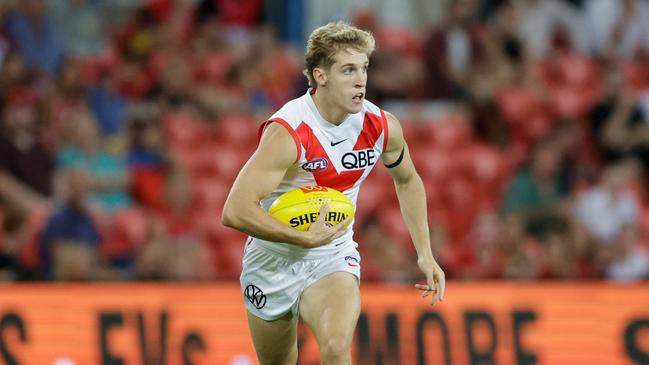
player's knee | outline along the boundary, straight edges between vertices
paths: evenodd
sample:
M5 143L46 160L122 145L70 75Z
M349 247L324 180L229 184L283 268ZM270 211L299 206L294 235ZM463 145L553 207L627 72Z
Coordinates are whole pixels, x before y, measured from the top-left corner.
M261 355L259 359L261 365L295 365L298 359L298 355L296 351L292 351L287 354L282 354L268 355L263 359Z
M349 353L351 344L349 339L345 338L345 336L332 336L327 339L324 343L320 345L320 350L324 358L341 358L347 356Z

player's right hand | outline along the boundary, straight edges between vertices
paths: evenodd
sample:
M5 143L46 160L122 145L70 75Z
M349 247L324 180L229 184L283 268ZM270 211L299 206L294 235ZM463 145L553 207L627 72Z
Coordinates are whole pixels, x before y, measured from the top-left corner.
M351 216L346 218L338 224L333 226L326 222L325 218L329 212L330 208L328 204L324 203L321 208L317 219L309 228L306 232L306 238L303 247L308 248L315 248L327 244L340 237L345 233L348 226L351 221Z

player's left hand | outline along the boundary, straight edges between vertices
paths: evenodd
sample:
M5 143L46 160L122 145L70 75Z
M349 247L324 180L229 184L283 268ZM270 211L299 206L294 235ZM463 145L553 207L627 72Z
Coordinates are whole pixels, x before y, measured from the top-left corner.
M444 299L445 285L445 276L444 272L434 259L418 259L418 265L426 276L427 284L415 284L416 289L422 290L422 297L425 297L432 293L431 301L431 305L434 305L438 300L441 301Z

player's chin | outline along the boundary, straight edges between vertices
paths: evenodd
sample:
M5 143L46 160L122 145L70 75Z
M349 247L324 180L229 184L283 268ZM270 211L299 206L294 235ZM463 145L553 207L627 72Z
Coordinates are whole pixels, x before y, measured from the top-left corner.
M349 106L349 108L348 112L351 113L357 113L361 111L362 107L362 98L360 102L356 102L354 99L352 102Z

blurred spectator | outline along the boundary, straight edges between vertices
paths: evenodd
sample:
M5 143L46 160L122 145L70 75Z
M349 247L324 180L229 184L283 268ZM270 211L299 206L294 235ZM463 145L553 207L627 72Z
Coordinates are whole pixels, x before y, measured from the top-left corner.
M212 255L206 247L199 242L191 241L175 242L170 235L163 221L156 219L151 219L149 226L149 233L146 241L139 251L137 258L137 277L141 280L169 280L188 281L205 280L213 278L214 274Z
M520 168L507 188L503 203L503 211L508 214L522 214L526 222L527 232L535 234L541 234L554 225L560 224L563 214L561 205L568 196L567 187L563 185L559 170L561 162L561 156L556 144L549 140L544 140L535 146L531 154L530 165Z
M231 47L226 40L224 35L222 26L215 22L205 22L197 29L192 41L192 65L195 76L198 80L209 83L213 86L217 87L225 82L233 67L237 65L235 62L235 55Z
M138 258L138 275L145 279L188 280L202 280L214 277L214 260L202 233L197 230L195 225L198 217L196 207L191 189L189 176L180 168L170 169L166 177L164 196L164 200L155 212L150 222L148 240L142 248Z
M36 95L28 88L11 89L5 97L5 104L2 113L3 119L0 128L0 197L13 202L20 206L38 201L51 195L52 189L52 182L53 162L52 158L39 139L39 133L36 108L37 104Z
M87 206L90 180L85 171L72 168L61 170L57 183L62 203L49 218L39 241L39 249L40 265L44 279L55 280L88 280L96 278L99 246L102 240L97 226Z
M640 52L649 52L649 4L642 0L589 0L586 5L586 13L588 17L588 30L591 37L592 46L597 54L606 58L617 58L625 60L633 59Z
M32 233L28 221L27 212L19 208L8 206L3 215L3 220L1 229L4 234L0 239L0 282L7 281L21 281L34 279L36 273L31 270L21 259L20 255L30 243Z
M166 151L162 134L157 120L149 116L138 116L133 118L130 124L130 140L128 154L128 164L130 169L145 168L151 168L156 169L164 167L166 158Z
M46 73L50 75L54 75L63 61L64 57L63 38L47 14L43 0L24 0L18 4L14 12L9 15L6 21L6 26L9 34L16 45L18 50L25 59L28 65Z
M606 277L611 280L620 281L637 281L649 278L649 250L647 247L646 242L642 239L637 226L632 223L623 227L618 234L612 260L609 265L606 273Z
M541 278L548 279L560 279L562 280L573 279L577 277L577 261L575 255L574 248L570 239L564 231L555 231L548 234L544 237L543 244L545 256L545 268Z
M636 157L641 161L645 171L649 171L649 124L645 123L649 120L649 109L642 108L641 100L635 93L622 83L621 69L613 65L604 73L606 96L594 109L589 116L596 145L602 158L607 162L614 162L626 157Z
M11 46L9 37L5 30L6 29L5 24L6 18L9 11L13 4L7 1L0 2L0 67L3 63L8 53L11 52Z
M70 144L60 149L57 155L57 168L62 169L72 167L83 170L88 176L89 182L89 194L91 202L104 211L112 213L121 208L127 207L132 203L129 191L130 182L126 162L123 157L114 155L105 150L95 120L88 112L79 111L69 116L70 120L69 126L72 130L72 140Z
M479 37L474 36L474 40L481 40L480 57L473 60L471 70L472 76L469 80L469 91L473 99L481 103L492 102L496 92L513 80L516 73L520 73L525 61L525 48L520 38L516 27L514 6L506 2L499 7L494 21L488 26L475 32Z
M158 219L151 219L148 223L147 232L147 236L138 252L136 259L136 274L139 280L164 280L170 278L169 268L168 264L171 244L163 222Z
M102 17L101 11L102 1L94 0L60 0L58 1L47 1L48 12L57 28L60 30L66 51L70 56L83 57L90 57L97 56L104 52L109 45L108 34L104 22L109 19Z
M567 234L571 244L577 272L577 279L590 279L599 277L600 272L597 271L595 256L597 256L600 245L594 241L583 226L574 222L569 225Z
M177 110L187 105L190 101L189 94L191 90L193 78L187 61L182 57L175 55L168 59L162 69L157 86L151 90L147 98L156 100L159 104L164 113L170 110Z
M250 50L249 59L257 61L257 71L259 72L261 91L269 104L271 109L275 109L291 99L294 95L293 87L295 86L300 64L298 56L292 49L278 43L274 30L266 27L261 27L254 35ZM263 63L259 63L262 59Z
M579 223L583 225L589 233L603 245L613 245L624 227L637 221L640 213L640 203L635 195L628 189L631 180L637 169L632 162L623 162L607 167L603 173L599 184L580 195L575 203L575 216Z
M412 282L417 274L416 268L412 264L413 260L411 253L398 240L394 238L383 228L378 219L370 219L370 221L364 228L364 251L363 260L367 260L370 268L374 268L375 272L373 273L374 279L386 282L401 283Z
M103 136L114 136L124 131L125 118L128 107L128 102L118 91L114 82L110 81L108 77L102 77L99 82L89 88L87 94L88 103L94 113L99 124L100 130Z
M430 35L423 46L425 63L428 75L428 86L429 96L437 99L464 98L468 96L468 84L471 78L471 74L474 68L480 61L483 52L479 25L475 22L476 0L459 0L448 2L448 15L446 23L435 29Z
M47 105L43 126L48 132L45 137L45 141L50 149L55 151L69 143L72 137L70 133L72 129L70 125L70 120L72 115L80 110L86 111L88 107L85 100L86 86L86 81L80 71L80 67L79 63L73 60L66 60L56 76L53 80L51 93L48 96Z
M194 239L202 239L202 237L197 237L198 233L194 228L194 224L196 221L197 206L192 189L191 178L183 168L178 166L168 170L165 179L162 201L157 205L158 209L154 212L165 224L172 239L181 239L185 238Z
M150 117L142 116L144 117L137 117L130 122L129 137L130 140L127 158L129 171L132 181L132 190L134 197L139 203L152 208L158 208L162 200L165 176L167 169L167 152L164 144L165 142L161 133L158 121Z
M561 181L561 185L572 192L584 185L593 183L593 177L595 173L594 161L590 160L590 156L585 156L585 145L587 142L582 140L578 130L580 124L576 121L570 120L558 120L549 137L557 147L557 151L560 156L560 163L559 172Z
M423 62L421 41L418 34L409 28L396 26L392 27L381 25L373 8L365 7L359 7L354 14L354 22L359 28L368 30L374 34L378 47L371 56L371 81L367 86L367 98L380 104L384 100L389 99L420 98L426 96L430 87L435 85L429 85L425 79L425 66Z
M9 90L20 87L28 87L31 81L32 81L33 75L32 69L27 66L23 57L19 53L12 50L5 55L0 73L0 92L4 98Z
M527 237L522 241L520 241L515 245L507 258L503 275L503 279L514 280L538 280L542 277L545 261L544 263L543 247L539 241L531 237Z
M555 49L572 49L584 54L588 54L588 32L585 26L585 19L579 9L563 0L511 0L515 7L518 30L522 39L525 44L530 56L535 59L544 59L552 54Z
M462 279L487 280L497 279L502 277L506 258L504 252L505 238L503 224L500 217L494 212L483 212L476 217L471 232L467 235L462 248L456 246L455 250L461 252L464 257Z

